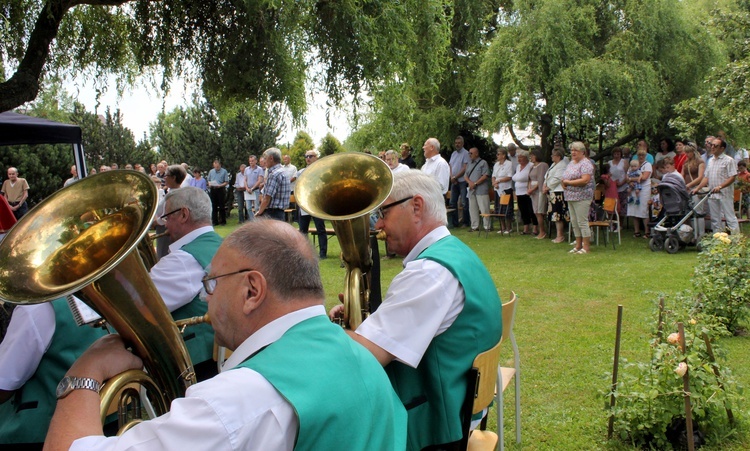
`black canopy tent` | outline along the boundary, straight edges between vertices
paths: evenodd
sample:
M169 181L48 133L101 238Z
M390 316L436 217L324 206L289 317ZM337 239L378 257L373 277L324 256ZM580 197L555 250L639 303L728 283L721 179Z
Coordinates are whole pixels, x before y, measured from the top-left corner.
M72 144L75 163L80 178L87 176L81 129L78 125L66 124L44 119L32 117L12 112L2 112L0 116L0 145L43 144Z

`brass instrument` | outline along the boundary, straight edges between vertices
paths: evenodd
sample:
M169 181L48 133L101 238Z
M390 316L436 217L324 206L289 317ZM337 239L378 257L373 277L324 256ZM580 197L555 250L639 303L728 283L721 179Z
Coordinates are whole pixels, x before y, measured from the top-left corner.
M392 172L385 162L372 155L356 152L348 152L324 157L312 164L302 172L295 185L295 195L298 205L311 215L326 220L331 220L342 250L342 256L347 269L344 294L344 324L354 331L369 313L370 270L372 265L371 250L369 246L370 227L369 214L381 205L390 194L393 184Z
M110 171L85 178L55 193L26 214L0 243L0 300L16 304L35 304L49 301L74 293L104 318L143 361L149 374L139 371L108 381L102 395L104 400L110 391L119 392L118 381L127 386L135 380L152 380L149 398L159 414L166 412L172 399L183 396L187 388L195 382L195 374L187 349L176 325L149 276L137 249L147 233L156 211L157 197L156 187L149 177L136 171Z

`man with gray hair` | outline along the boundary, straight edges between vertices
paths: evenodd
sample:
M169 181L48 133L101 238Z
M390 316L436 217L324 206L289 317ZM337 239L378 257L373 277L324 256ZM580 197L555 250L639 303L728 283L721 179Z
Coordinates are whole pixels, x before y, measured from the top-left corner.
M472 222L470 218L468 193L467 190L467 181L465 177L468 165L471 160L469 153L464 147L464 138L461 136L457 136L454 141L455 151L451 154L449 163L451 170L451 176L450 181L451 185L450 208L454 210L451 214L451 226L458 227L462 225L467 226L472 226ZM462 209L462 217L460 221L458 213L459 205Z
M389 250L405 257L403 263L405 269L394 278L382 303L350 336L373 353L386 370L398 395L408 409L407 449L455 449L462 436L461 408L466 395L467 381L466 375L475 357L498 343L502 334L501 306L498 291L487 269L475 253L458 239L452 236L446 226L446 211L442 188L433 178L419 171L405 171L394 175L393 190L378 211L377 229L384 229ZM330 310L331 317L341 316L343 309L341 305Z
M406 445L406 413L380 365L367 350L351 342L342 329L329 321L325 314L325 295L315 254L309 242L288 224L265 220L246 223L227 237L214 258L203 282L217 343L233 351L220 374L211 379L188 387L185 397L173 400L168 414L136 425L118 437L103 437L99 414L99 397L88 390L76 390L59 400L47 438L49 450L151 449L282 450L296 449L404 450ZM115 334L97 342L70 368L69 375L88 377L100 382L122 371L143 367L141 360L125 349L121 340ZM347 377L346 388L332 395L331 380Z
M421 169L424 173L431 175L439 184L444 195L449 189L450 185L451 170L449 164L444 160L440 154L440 142L435 138L428 138L423 145L423 149L425 158L425 162Z
M268 173L265 179L260 206L255 216L264 216L281 221L285 221L285 211L289 205L291 190L290 182L285 173L281 164L281 151L277 148L272 147L266 150L262 155L265 157Z
M172 242L169 248L170 253L163 257L151 268L150 275L156 287L175 320L205 315L208 306L200 298L202 283L206 268L215 254L222 241L211 225L212 206L208 194L195 186L171 190L165 197L165 213L160 217L165 223L167 232ZM213 360L213 330L210 325L202 324L188 327L184 337L199 380L203 380L216 374L216 366Z

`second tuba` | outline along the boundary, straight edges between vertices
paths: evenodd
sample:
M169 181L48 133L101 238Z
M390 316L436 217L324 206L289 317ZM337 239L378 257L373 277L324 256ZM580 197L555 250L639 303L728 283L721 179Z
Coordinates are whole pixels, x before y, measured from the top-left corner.
M75 294L82 299L111 325L143 361L148 374L139 371L131 378L112 378L126 385L133 381L153 380L151 398L157 414L165 413L172 399L183 396L187 388L195 382L195 374L188 352L178 328L150 278L138 251L139 244L144 238L155 215L158 197L155 185L144 173L123 170L106 172L85 178L51 195L22 218L0 243L0 300L15 304L36 304ZM111 391L113 380L105 384L102 393Z
M392 172L385 162L375 156L358 152L347 152L323 157L305 169L297 180L295 188L295 199L300 207L315 218L331 220L342 251L342 257L347 268L344 295L344 325L354 331L369 313L370 271L372 265L371 250L369 245L370 229L370 213L382 204L390 194L393 184Z

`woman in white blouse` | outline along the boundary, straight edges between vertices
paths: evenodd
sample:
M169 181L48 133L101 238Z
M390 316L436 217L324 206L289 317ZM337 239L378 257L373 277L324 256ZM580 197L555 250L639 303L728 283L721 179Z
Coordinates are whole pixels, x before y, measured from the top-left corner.
M506 215L500 218L500 230L496 233L508 235L512 230L513 210L514 211L512 183L513 169L512 162L507 159L507 150L500 148L497 152L497 159L494 165L492 175L492 186L496 193L495 202L495 212ZM500 211L500 198L505 194L511 195L510 201L507 207L505 207L505 211Z
M520 149L517 154L518 165L512 179L515 185L516 198L518 202L518 207L523 223L523 228L522 235L537 234L538 222L533 210L533 206L531 198L528 193L529 181L529 176L532 166L529 161L529 152ZM533 225L533 232L529 230L529 225Z
M550 213L550 221L555 223L556 231L556 238L552 240L554 244L565 241L564 231L565 223L569 218L567 206L563 196L564 191L561 183L567 163L564 159L564 155L562 149L553 149L551 156L553 163L549 168L545 176L543 191L547 196L549 205L548 210Z

